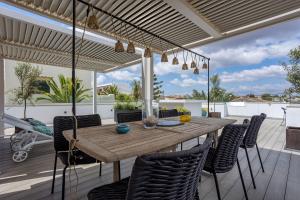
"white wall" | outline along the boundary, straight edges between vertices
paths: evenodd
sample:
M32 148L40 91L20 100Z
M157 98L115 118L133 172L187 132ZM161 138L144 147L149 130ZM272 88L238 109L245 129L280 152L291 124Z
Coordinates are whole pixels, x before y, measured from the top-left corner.
M240 102L228 102L227 105L228 115L239 116L249 116L256 115L262 113L266 113L267 117L276 118L283 118L283 110L280 108L286 108L287 104L285 103L260 103Z
M19 62L18 61L10 60L5 59L5 95L5 100L6 104L11 104L15 102L11 102L12 96L11 91L16 88L19 87L19 82L16 76L15 75L15 68ZM42 71L42 72L41 76L52 77L57 83L58 79L58 74L62 74L68 77L71 77L71 68L57 67L48 65L36 64L31 64L34 66L38 66ZM92 81L92 71L83 70L77 69L76 71L76 75L82 82L86 88L93 88ZM90 93L92 96L92 89ZM89 101L92 102L92 99ZM40 95L36 95L34 96L38 96Z
M290 105L292 106L287 106L287 111L286 126L299 127L300 127L300 105Z
M52 124L55 116L68 116L72 115L72 105L70 104L53 104L49 105L46 105L28 106L27 111L27 117L30 118L34 118L48 124ZM100 114L101 119L113 119L114 117L114 110L113 103L107 104L108 103L104 104L97 104L98 112L99 116ZM6 106L5 109L5 113L19 118L23 118L23 107L21 106ZM77 115L81 115L92 114L93 112L93 105L91 104L77 104L76 107L76 111Z
M198 100L160 100L159 102L159 106L161 107L165 107L168 109L173 109L179 106L182 106L186 108L190 111L192 116L202 116L202 101Z

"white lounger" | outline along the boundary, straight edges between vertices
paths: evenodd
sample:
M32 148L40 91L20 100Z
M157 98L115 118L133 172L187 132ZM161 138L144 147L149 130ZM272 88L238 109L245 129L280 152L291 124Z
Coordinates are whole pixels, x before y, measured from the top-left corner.
M12 157L13 161L18 162L22 162L27 159L29 151L30 151L35 144L41 144L48 143L53 141L53 137L35 130L34 129L32 125L30 123L7 114L3 114L2 118L0 119L4 121L3 122L18 128L22 129L23 130L16 133L15 133L10 137L11 141L11 148L13 152L14 152ZM41 136L46 139L37 141L37 136Z

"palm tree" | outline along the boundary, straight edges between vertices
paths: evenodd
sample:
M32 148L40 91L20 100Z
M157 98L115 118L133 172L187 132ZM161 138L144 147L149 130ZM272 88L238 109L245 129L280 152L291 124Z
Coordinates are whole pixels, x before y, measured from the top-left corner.
M214 113L215 111L215 103L216 101L220 101L221 99L222 93L224 93L223 89L220 88L220 79L218 75L218 74L214 75L210 78L211 86L212 84L211 89L211 98L214 104Z
M118 86L114 84L113 85L109 85L104 88L100 93L100 95L107 95L112 94L116 97L120 92Z
M138 80L133 80L131 84L132 90L132 95L134 99L136 102L140 99L142 98L142 93L141 82Z
M69 77L65 77L64 75L60 75L58 76L59 80L59 86L53 79L47 80L47 83L51 89L53 93L49 92L46 92L42 94L45 96L37 98L37 101L44 100L54 103L71 103L72 101L72 79ZM76 85L76 89L75 87L76 93L76 102L82 102L83 100L91 98L91 95L90 95L86 93L90 91L90 89L85 89L81 82L77 77L75 81Z

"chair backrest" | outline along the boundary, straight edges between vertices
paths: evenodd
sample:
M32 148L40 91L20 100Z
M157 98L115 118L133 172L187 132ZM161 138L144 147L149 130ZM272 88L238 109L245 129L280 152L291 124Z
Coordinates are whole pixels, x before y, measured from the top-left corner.
M243 142L246 147L252 147L256 144L257 136L259 132L261 126L263 122L266 117L266 114L263 113L259 115L255 115L251 117L251 122L250 120L249 127L247 129Z
M179 115L177 109L171 109L169 110L159 110L159 118L174 117L178 116Z
M216 149L214 157L212 161L212 166L215 170L216 173L230 171L233 167L234 166L237 159L237 155L239 150L239 146L241 145L243 138L245 132L247 128L247 125L243 124L231 124L224 127L218 141L218 145Z
M208 150L211 145L211 139L202 145L199 145L189 150L169 153L159 153L138 157L135 162L128 187L126 200L151 200L155 199L174 200L193 200L196 193L200 174L204 165L207 156Z
M137 121L141 121L142 119L142 113L141 111L137 111L135 112L121 113L117 113L117 122L120 123L130 122Z
M71 116L56 116L54 119L53 125L54 135L54 147L56 151L64 151L69 150L69 142L65 139L63 135L63 131L72 129L73 127L73 117ZM101 124L101 120L99 115L98 114L95 114L91 115L85 115L77 116L77 124L78 128L81 128L95 126L100 126Z

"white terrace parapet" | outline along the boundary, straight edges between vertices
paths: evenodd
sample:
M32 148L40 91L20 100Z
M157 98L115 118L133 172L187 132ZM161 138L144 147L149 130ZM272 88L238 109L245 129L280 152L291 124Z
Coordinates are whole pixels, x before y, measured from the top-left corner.
M160 100L159 102L159 106L161 107L165 107L169 109L173 109L179 106L180 107L182 106L186 108L190 111L192 116L202 116L202 103L206 101L198 100Z
M291 105L287 106L287 113L286 122L286 126L299 127L300 127L300 104L295 104L297 105Z

